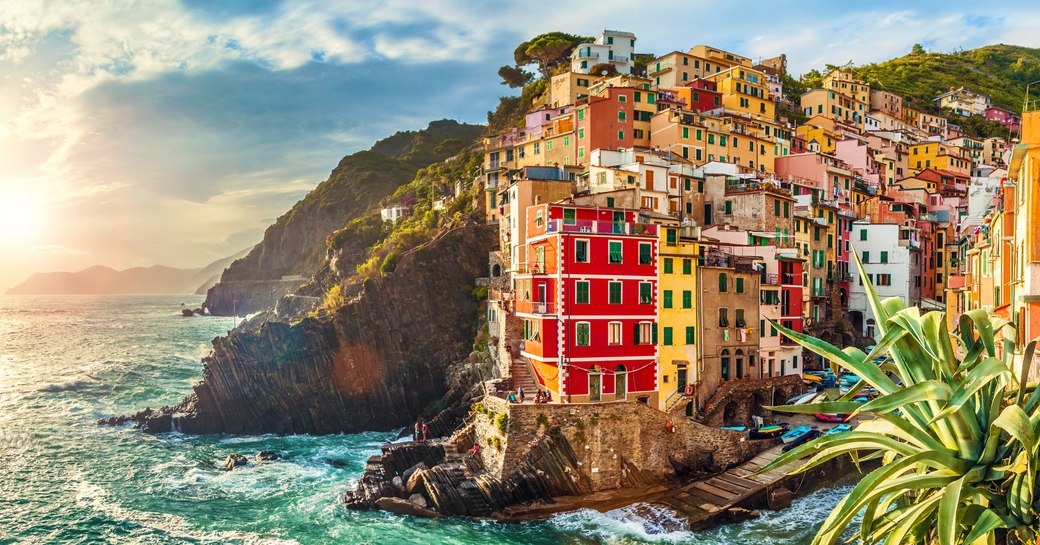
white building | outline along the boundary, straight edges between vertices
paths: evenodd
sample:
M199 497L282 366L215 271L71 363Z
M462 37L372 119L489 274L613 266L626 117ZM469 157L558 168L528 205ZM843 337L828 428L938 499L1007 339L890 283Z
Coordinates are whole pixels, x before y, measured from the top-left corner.
M410 207L399 205L388 207L380 210L382 221L386 221L395 222L410 215Z
M915 281L920 277L921 259L920 243L911 227L897 224L875 224L858 221L853 223L851 237L852 247L859 255L866 273L881 300L891 297L899 297L909 306L918 305L921 297L921 288ZM850 266L852 279L849 304L850 320L864 336L875 337L878 332L876 324L858 268Z
M957 89L952 89L939 95L934 101L939 103L940 108L949 108L955 113L963 117L978 116L983 116L988 108L992 105L992 101L991 97L961 87Z
M634 74L634 64L633 59L636 37L633 33L613 30L605 30L594 42L580 44L573 49L571 57L571 73L589 74L591 68L599 64L612 64L620 74Z

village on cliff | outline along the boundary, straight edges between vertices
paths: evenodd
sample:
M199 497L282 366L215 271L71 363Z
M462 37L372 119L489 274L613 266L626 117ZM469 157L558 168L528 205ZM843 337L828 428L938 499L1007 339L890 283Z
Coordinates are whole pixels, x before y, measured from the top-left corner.
M991 98L965 87L941 92L930 109L912 109L903 97L856 78L851 70L836 68L794 102L785 95L786 56L754 61L704 44L644 61L637 71L636 35L606 29L596 40L574 46L565 69L556 70L519 125L484 138L484 164L477 181L483 188L485 221L498 228L499 247L490 254L488 277L477 282L487 288L486 332L500 379L489 381L467 424L446 441L388 446L373 460L347 505L426 515L496 516L507 519L539 516L531 501L557 498L548 513L577 505L607 508L649 497L687 513L694 525L732 516L732 507L777 501L785 471L754 477L780 441L749 436L746 428L786 420L770 409L810 390L841 384L827 363L779 332L775 324L842 346L870 347L879 333L860 271L867 276L881 298L896 297L923 310L945 310L952 332L962 312L982 308L1019 323L1014 352L1040 333L1040 286L1036 284L1040 211L1037 200L1040 114L1027 106L1023 116L993 105ZM983 117L1006 126L1007 137L972 138L949 119ZM383 208L383 220L394 221L410 214L406 203ZM716 481L676 493L674 483L712 475ZM841 418L815 424L828 431ZM599 503L590 495L615 490Z

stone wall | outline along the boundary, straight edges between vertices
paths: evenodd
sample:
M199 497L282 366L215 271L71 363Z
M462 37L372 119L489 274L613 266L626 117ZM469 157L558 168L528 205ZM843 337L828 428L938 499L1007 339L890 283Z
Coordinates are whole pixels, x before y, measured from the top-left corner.
M763 406L784 404L788 399L806 390L800 375L787 375L778 377L726 381L706 403L700 419L705 425L718 427L733 425L750 425L752 415L759 415L769 420L773 413ZM676 410L680 410L683 404L679 404Z
M484 448L482 460L487 471L495 477L502 478L523 462L536 444L552 430L558 429L575 451L580 478L590 480L594 491L614 489L686 478L692 474L716 472L744 461L771 445L772 441L747 441L742 433L711 428L684 418L671 419L668 415L639 402L623 402L588 404L511 404L498 398L488 397L482 401L489 412L508 415L508 435L503 438L488 417L481 415L474 430L476 439ZM485 446L496 437L501 446L501 452ZM666 429L669 421L673 424L673 432Z

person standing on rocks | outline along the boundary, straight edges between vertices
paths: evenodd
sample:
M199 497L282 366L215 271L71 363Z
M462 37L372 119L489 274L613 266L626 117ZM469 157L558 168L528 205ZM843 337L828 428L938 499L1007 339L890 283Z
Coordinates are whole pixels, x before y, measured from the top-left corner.
M420 435L421 429L420 422L421 421L417 420L414 426L413 441L418 442L420 439Z
M422 440L423 442L427 441L428 428L427 424L424 420L421 427L422 436Z

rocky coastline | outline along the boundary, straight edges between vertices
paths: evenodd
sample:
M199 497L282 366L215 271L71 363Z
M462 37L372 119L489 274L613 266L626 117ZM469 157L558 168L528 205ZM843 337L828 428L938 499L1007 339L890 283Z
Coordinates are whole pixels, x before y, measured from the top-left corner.
M452 432L481 383L479 363L469 360L482 302L474 292L475 280L486 275L484 263L497 233L493 226L471 225L450 230L402 258L394 272L363 281L352 299L325 317L305 317L292 323L265 316L254 320L213 342L213 352L204 361L203 380L194 387L194 392L177 405L103 420L102 424L132 423L148 433L175 431L198 434L328 434L392 429L404 426L420 415L430 420L431 435Z

